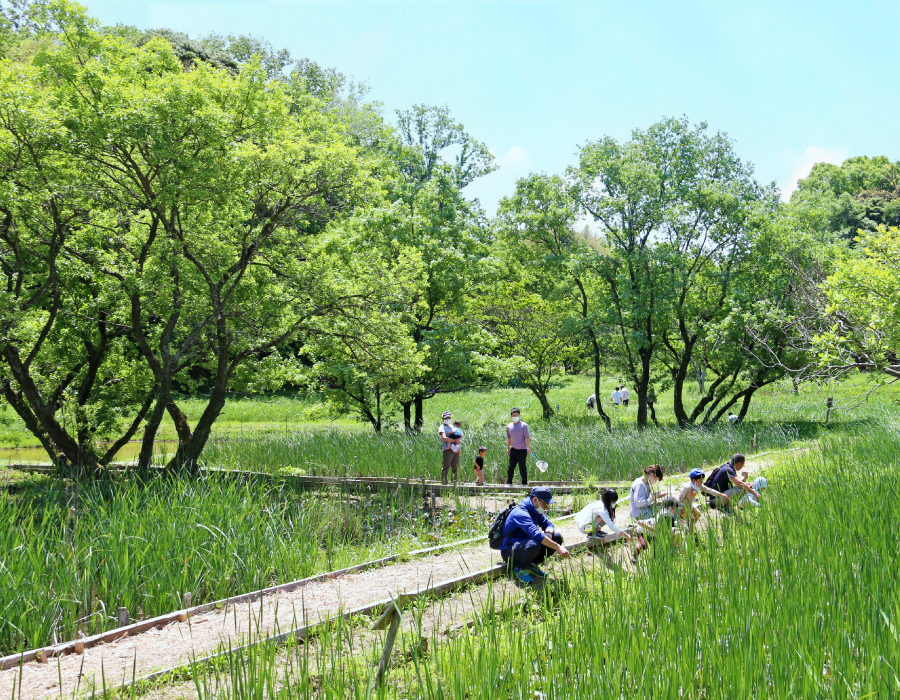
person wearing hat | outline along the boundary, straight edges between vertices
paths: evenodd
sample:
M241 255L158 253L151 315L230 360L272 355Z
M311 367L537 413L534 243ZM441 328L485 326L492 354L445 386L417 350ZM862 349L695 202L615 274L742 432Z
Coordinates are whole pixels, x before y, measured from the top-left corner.
M506 426L507 440L507 453L509 460L507 479L507 485L511 485L516 465L518 465L522 485L527 485L528 481L527 472L527 457L530 452L530 430L528 424L520 421L520 409L514 406L511 410L511 422Z
M689 482L683 486L678 497L678 509L679 515L683 522L687 524L689 532L693 534L695 526L701 516L699 508L695 504L696 495L701 492L713 497L719 496L720 494L704 485L705 473L701 468L694 468L689 473ZM724 500L730 500L728 496L723 495Z
M759 499L759 494L757 490L737 475L737 471L743 468L745 461L745 456L740 453L735 453L731 460L719 467L713 477L711 485L714 492L709 498L709 506L730 513L732 509L731 505L743 491Z
M442 423L439 429L439 435L441 439L442 451L442 463L441 478L442 484L448 484L448 473L452 468L453 480L457 481L458 470L460 459L460 451L458 447L454 450L454 446L460 445L461 441L461 431L458 438L455 428L452 425L452 415L450 411L445 411L442 416Z
M569 558L569 552L563 545L563 538L546 516L550 506L554 501L551 490L546 487L535 487L509 514L501 531L502 539L500 549L501 558L512 568L513 575L524 583L532 583L535 575L544 579L547 574L538 567L548 557L555 552L564 558Z

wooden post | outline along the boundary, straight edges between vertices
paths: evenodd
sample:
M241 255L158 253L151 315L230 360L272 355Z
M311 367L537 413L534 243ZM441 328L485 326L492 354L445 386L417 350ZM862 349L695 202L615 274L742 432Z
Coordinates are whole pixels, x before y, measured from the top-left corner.
M185 592L182 596L184 611L178 614L178 618L179 622L186 622L189 617L189 611L191 604L192 594L189 592Z
M683 473L685 470L685 460L686 459L682 458L681 463L681 472Z
M121 628L129 625L130 620L129 611L124 607L119 607L117 610L117 626Z
M751 445L750 454L754 454L756 450L756 435L755 432L751 440Z
M395 601L391 601L386 608L384 613L377 623L374 625L373 630L382 630L390 626L386 637L384 649L375 674L374 685L376 686L383 681L389 664L394 643L402 620L402 616L400 610Z

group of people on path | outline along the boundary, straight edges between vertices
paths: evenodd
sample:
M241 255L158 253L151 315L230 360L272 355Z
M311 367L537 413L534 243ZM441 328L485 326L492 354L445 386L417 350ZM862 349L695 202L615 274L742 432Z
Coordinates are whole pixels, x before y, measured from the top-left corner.
M619 406L628 407L630 399L630 393L626 386L620 385L621 386L616 386L612 393L611 398L612 404L614 408L618 408ZM596 394L591 394L588 398L586 404L589 411L593 411L597 404L597 399Z
M523 485L528 485L527 458L531 451L531 435L529 425L521 420L519 408L513 407L510 412L511 422L506 426L508 466L506 484L511 485L517 467ZM449 473L452 473L453 482L457 482L463 435L460 420L454 421L450 411L445 411L442 415L442 423L438 430L441 441L442 455L441 482L447 485ZM478 447L478 455L473 460L473 468L475 475L475 484L485 485L484 469L487 447Z
M698 494L706 494L709 507L731 516L735 507L760 505L760 493L768 484L765 477L757 477L752 484L747 481L748 473L744 471L745 457L739 453L713 471L708 478L702 469L693 469L676 497L661 494L654 486L664 478L664 468L660 465L649 465L632 484L629 495L631 524L624 530L615 523L618 494L613 488L605 489L599 499L587 505L573 517L579 531L588 536L589 545L606 544L625 539L633 547L632 560L636 565L639 554L648 548L647 536L670 533L676 545L683 534L691 535L699 542L694 528L702 515L696 503ZM547 517L549 507L554 501L550 487L537 487L510 512L503 526L500 548L501 557L510 567L514 576L524 583L532 583L535 578L545 578L546 574L540 567L544 560L555 553L566 559L569 555L561 535Z

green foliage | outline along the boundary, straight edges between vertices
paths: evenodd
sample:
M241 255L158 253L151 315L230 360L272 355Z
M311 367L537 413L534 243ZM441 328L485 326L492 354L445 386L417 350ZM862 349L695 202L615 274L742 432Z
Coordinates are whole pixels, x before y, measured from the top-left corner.
M890 226L900 226L900 162L892 162L884 156L871 157L862 156L848 159L840 166L824 163L815 164L806 179L800 181L791 199L791 207L811 206L820 211L823 219L819 225L826 230L848 242L854 241L858 231L874 231L879 225Z
M836 264L834 271L828 278L824 287L827 303L826 311L834 324L814 340L823 363L842 373L858 368L882 373L900 379L900 280L900 228L879 226L875 232L862 232L858 238L864 257L847 255Z
M287 355L289 342L300 332L323 334L333 319L346 330L350 306L364 314L375 291L364 278L342 279L319 242L327 222L359 196L367 177L366 161L346 140L334 115L309 105L299 110L286 86L269 80L257 60L233 76L202 61L187 71L169 43L156 36L139 43L115 33L98 33L77 7L50 2L45 11L67 30L57 43L41 48L30 63L4 63L2 76L8 113L0 138L8 199L3 241L12 264L4 269L8 289L3 349L6 399L39 431L55 460L87 470L106 462L93 454L93 434L114 432L112 406L140 408L124 439L148 416L142 465L148 465L152 441L164 411L173 415L180 439L173 466L196 463L232 379L238 387L271 388L298 376ZM192 389L202 381L210 388L210 404L192 431L170 396L175 382ZM79 380L76 435L71 436L56 416ZM59 358L66 323L93 332ZM123 400L121 387L144 387ZM117 387L118 397L108 395L107 387Z
M689 425L703 415L716 420L723 410L762 384L757 376L745 377L746 384L735 386L747 354L732 352L715 357L715 349L732 345L719 327L737 301L733 294L738 278L754 266L753 243L755 232L766 226L775 208L776 195L753 180L751 168L739 161L726 134L707 135L705 123L692 128L686 120L668 119L633 133L631 141L621 144L608 137L583 146L578 166L569 170L579 204L600 226L607 251L590 257L585 270L600 287L605 303L594 304L597 314L591 321L596 333L606 328L616 341L611 360L631 380L638 403L637 424L646 426L655 384L673 382L678 422ZM716 375L712 392L690 411L682 403L684 382L693 363L701 376L708 370Z

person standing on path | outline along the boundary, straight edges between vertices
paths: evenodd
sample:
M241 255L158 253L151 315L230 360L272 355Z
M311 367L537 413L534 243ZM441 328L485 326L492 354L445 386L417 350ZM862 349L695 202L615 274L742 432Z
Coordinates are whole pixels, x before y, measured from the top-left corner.
M442 459L441 482L446 485L448 482L448 471L452 469L453 476L455 481L457 477L460 455L459 446L461 442L461 438L456 438L456 432L451 423L452 419L452 415L450 411L445 411L442 416L442 423L439 429L439 433L442 443ZM452 447L457 446L455 450Z
M629 391L626 386L621 386L621 395L622 403L623 407L628 407L629 403L629 398L630 396Z
M545 579L547 574L538 567L544 560L555 552L564 558L569 558L569 552L563 545L563 538L546 516L550 506L554 501L551 490L546 487L535 487L531 492L507 517L501 533L503 539L500 546L501 559L512 567L514 576L524 583L532 583L534 575Z
M507 453L509 460L507 479L507 485L512 485L513 476L516 465L518 465L522 485L527 485L528 481L527 472L527 457L530 452L530 430L528 424L520 421L520 409L514 406L511 410L511 422L506 426L507 438Z
M611 397L613 405L616 409L619 407L622 397L619 386L616 386L613 392Z

